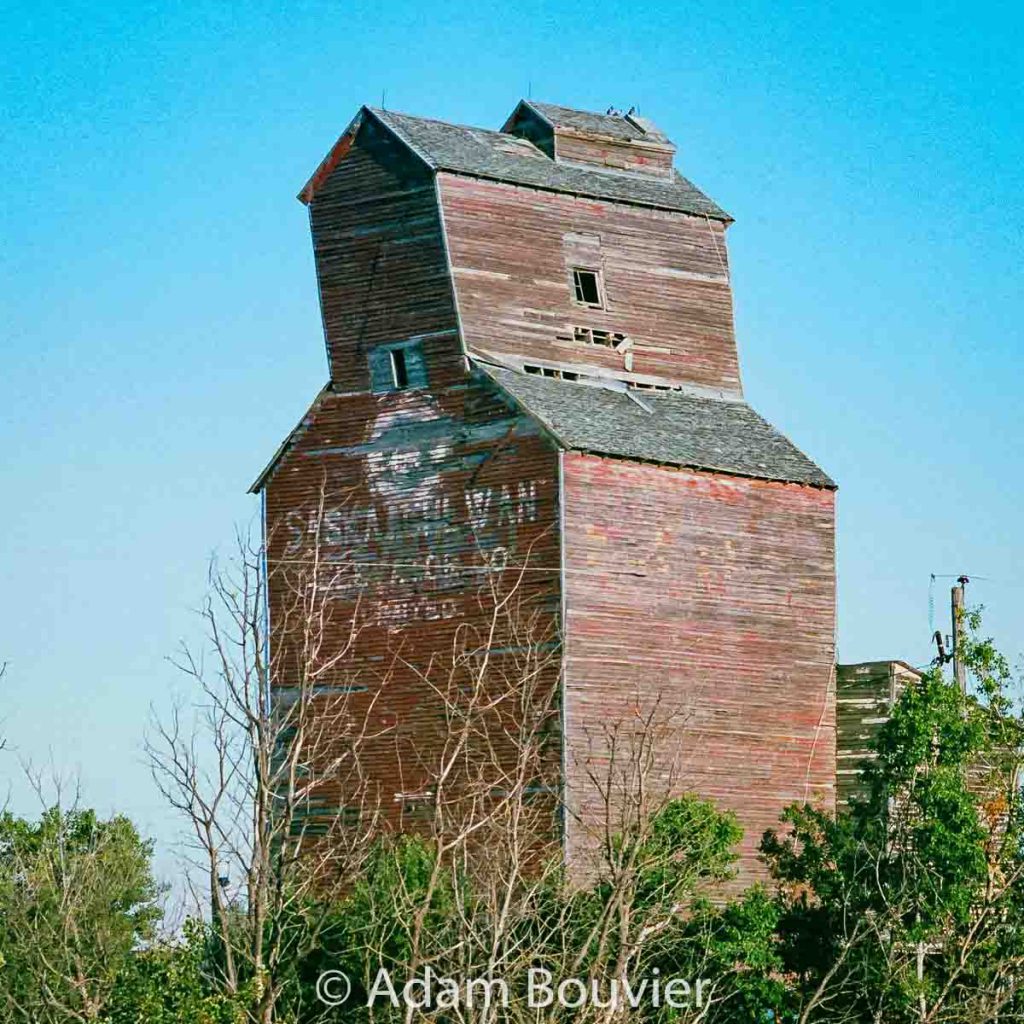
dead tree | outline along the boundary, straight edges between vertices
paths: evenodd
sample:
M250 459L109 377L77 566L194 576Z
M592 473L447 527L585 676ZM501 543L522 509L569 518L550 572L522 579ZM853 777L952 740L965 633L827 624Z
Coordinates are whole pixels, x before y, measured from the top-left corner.
M395 968L406 978L428 968L454 977L523 980L538 955L561 977L590 972L605 986L645 966L647 950L678 918L686 898L721 877L722 864L707 856L705 822L698 817L674 822L671 844L656 835L659 818L687 786L673 764L684 710L637 701L625 722L606 722L568 766L561 728L562 656L558 623L543 587L531 582L528 551L520 562L485 558L468 569L480 580L475 609L449 631L450 647L424 660L396 638L371 687L361 649L360 586L353 586L351 567L326 555L316 528L310 549L272 564L267 578L263 546L242 540L234 563L211 568L211 595L202 612L209 646L177 659L199 696L156 727L148 748L153 772L165 797L185 815L220 956L220 983L228 992L254 991L250 1016L263 1024L275 1020L287 968L318 944L323 919L339 906L348 918L354 888L363 902L358 940L366 970L385 959L397 933L407 954ZM430 705L411 726L396 729L375 706L398 676ZM515 998L510 1006L486 1005L460 1011L465 1021L537 1019ZM588 863L567 861L564 837L569 826L587 834ZM385 749L399 772L399 792L381 792L377 760ZM586 809L566 797L567 767L589 790ZM436 1017L442 1009L405 1007L390 1020ZM386 885L365 884L367 871L390 859ZM411 848L424 868L410 876L403 870ZM267 583L272 591L274 632L267 637ZM613 1012L594 1008L589 1019L604 1020Z
M334 569L322 560L320 544L314 545L309 564L283 566L268 580L263 545L239 534L233 559L211 563L208 596L201 610L207 641L201 649L184 647L174 662L193 684L193 697L162 719L156 717L145 749L159 792L188 822L190 876L197 909L210 917L217 943L219 982L228 993L252 992L251 1019L272 1022L286 964L317 941L317 907L326 907L356 871L377 829L379 803L362 770L361 752L373 737L373 693L355 708L357 686L350 685L348 658L359 631L358 613L339 631L330 594ZM274 583L274 636L269 636L268 586Z
M574 773L590 791L585 812L565 797L560 729L561 655L557 632L542 612L531 612L522 592L523 571L491 575L480 600L489 611L480 628L460 630L450 659L435 659L422 674L430 682L442 727L435 743L423 745L416 762L417 777L430 780L418 797L429 810L413 839L393 839L393 863L383 873L388 885L369 885L354 912L365 922L350 944L366 950L358 983L369 990L374 970L390 961L388 950L407 949L405 958L388 966L399 979L415 978L427 970L440 977L506 984L508 999L371 1009L371 1019L410 1022L451 1016L467 1022L629 1019L640 1011L619 1005L531 1008L524 1003L528 972L540 964L556 978L579 978L608 992L648 968L651 947L682 921L689 900L727 875L730 855L707 849L709 805L677 800L686 789L677 740L686 711L637 700L627 721L608 721L575 756ZM587 859L567 862L563 829L567 824L587 832ZM660 832L674 810L669 842ZM407 870L410 842L417 870ZM716 997L709 986L704 1013Z

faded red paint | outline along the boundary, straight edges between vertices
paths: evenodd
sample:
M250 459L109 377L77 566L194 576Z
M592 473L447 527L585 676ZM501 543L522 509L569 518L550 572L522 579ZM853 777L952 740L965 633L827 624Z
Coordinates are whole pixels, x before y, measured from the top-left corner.
M832 491L637 464L566 453L563 472L566 630L566 713L571 785L584 805L589 797L582 775L571 768L585 753L584 736L602 723L626 717L638 699L648 704L658 698L686 719L677 736L683 761L676 789L693 790L736 812L745 830L741 883L757 876L756 848L764 830L776 826L782 809L791 802L808 800L830 808L834 805L835 701L830 681L834 659L834 497Z
M544 192L517 186L441 174L439 178L445 226L464 341L470 352L495 352L541 363L587 364L621 376L627 373L621 353L573 343L573 327L582 326L624 333L636 342L631 374L702 385L738 394L741 390L723 224L706 218ZM574 301L569 286L571 267L597 265L604 274L605 309L585 308Z
M322 564L318 581L332 596L323 657L328 657L348 640L354 622L359 633L343 668L332 679L342 687L356 682L367 690L352 699L352 714L364 713L375 700L372 725L388 731L365 749L363 766L386 817L401 822L401 793L417 792L429 784L428 759L420 755L439 739L436 694L424 677L433 662L441 674L449 664L458 629L475 628L486 634L493 608L481 568L529 558L530 565L552 570L527 574L519 599L526 615L539 609L553 632L557 622L559 543L557 528L557 457L535 426L488 395L472 389L450 389L428 398L413 393L328 395L321 400L307 427L266 485L272 625L281 622L290 597L289 580L304 575L316 554ZM280 629L271 636L275 645L296 642ZM496 646L505 642L505 630L498 628Z

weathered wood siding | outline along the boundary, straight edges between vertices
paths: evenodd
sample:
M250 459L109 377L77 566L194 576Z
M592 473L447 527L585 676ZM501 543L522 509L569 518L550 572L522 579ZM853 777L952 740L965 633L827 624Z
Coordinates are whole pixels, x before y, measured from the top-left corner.
M446 350L435 350L435 372L449 379L462 371L454 304L432 173L370 119L362 125L349 152L317 190L309 209L318 283L331 377L338 391L357 391L369 388L368 352L374 345L422 336L447 340Z
M319 557L318 583L330 594L323 658L343 648L355 623L359 629L351 652L327 683L355 689L350 710L357 720L376 701L368 727L383 734L365 751L364 768L385 812L399 824L406 795L422 792L442 741L444 709L422 673L436 686L451 663L456 631L479 629L485 637L494 605L489 587L493 583L505 593L516 577L515 567L528 562L517 602L549 641L557 640L560 547L557 526L557 455L533 425L479 386L463 384L434 392L326 395L307 420L306 429L266 485L266 519L268 524L272 645L297 644L280 626L292 597L290 582ZM497 672L509 631L500 625L494 641Z
M835 760L834 629L835 625L834 494L827 490L671 469L566 453L564 464L567 767L570 790L585 812L594 795L577 766L587 757L587 738L605 722L629 719L638 705L645 708L661 697L663 712L680 716L677 751L666 751L658 766L664 780L677 753L680 774L675 789L693 791L737 813L746 831L740 882L758 876L756 849L764 830L776 826L781 809L793 801L812 800L833 807ZM570 840L570 855L578 855L581 840Z
M895 661L875 661L837 666L837 696L836 745L837 805L844 809L852 796L865 796L866 790L863 781L863 764L876 758L876 753L871 749L883 724L887 721L900 694L909 681L920 678L920 673L905 664Z
M325 684L351 692L353 716L372 709L370 730L382 732L365 753L364 770L386 813L399 825L429 782L429 764L443 741L445 723L435 690L423 677L450 662L457 637L491 622L494 581L504 592L526 561L516 605L556 650L564 620L566 653L563 750L570 794L585 813L597 814L579 767L596 727L635 716L637 706L661 697L665 711L683 716L676 739L682 773L677 783L736 811L747 830L741 881L757 876L755 846L790 801L810 799L833 805L835 768L833 495L830 491L558 452L538 424L467 372L463 351L656 383L685 383L740 394L724 225L717 220L440 173L436 177L368 115L352 140L338 145L311 191L310 218L332 382L265 482L272 648L290 652L295 637L286 629L290 566L299 578L318 556L317 585L330 596L323 658L357 635L349 655ZM370 367L375 347L413 342L425 368L425 386L373 394ZM602 279L603 309L576 302L571 268L597 269ZM591 151L560 139L567 160L618 160L599 139ZM524 637L511 628L493 638L496 659L513 658ZM624 336L630 344L617 348L594 343L594 331ZM669 751L656 769L665 778L674 759ZM570 857L580 848L580 834L569 832Z
M659 177L669 177L672 173L674 149L665 146L645 145L637 141L626 142L559 129L554 134L554 146L556 159L567 162L592 165L604 168L643 173Z
M540 191L517 186L440 174L438 180L464 338L470 351L501 353L543 363L589 364L623 375L628 362L623 353L574 342L574 327L585 327L623 333L633 341L632 373L738 392L740 383L723 224L700 217ZM606 308L597 310L575 303L570 272L573 266L602 270Z

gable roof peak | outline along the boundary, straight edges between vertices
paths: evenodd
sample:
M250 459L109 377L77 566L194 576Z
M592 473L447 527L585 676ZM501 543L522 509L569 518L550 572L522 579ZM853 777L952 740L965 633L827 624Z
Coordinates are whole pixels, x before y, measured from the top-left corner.
M674 147L642 137L637 117L597 115L522 99L502 130L486 129L363 106L298 195L308 205L323 182L346 157L363 127L379 126L419 158L428 169L598 199L688 213L730 223L733 218L672 167L671 157ZM582 123L594 116L623 135L623 139L602 136L611 150L635 149L628 161L589 158L585 151L572 157L555 156L555 129L548 117L566 123L573 115ZM587 147L595 144L582 132L575 135ZM523 124L513 124L521 115Z
M558 163L624 171L630 174L670 179L674 172L673 163L676 147L652 121L639 115L634 105L625 114L611 106L604 114L532 100L521 100L503 127L504 132L530 139Z

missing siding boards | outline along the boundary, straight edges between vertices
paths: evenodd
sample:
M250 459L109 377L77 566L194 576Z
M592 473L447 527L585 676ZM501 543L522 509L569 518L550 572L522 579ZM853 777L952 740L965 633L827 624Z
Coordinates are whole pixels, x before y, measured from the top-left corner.
M608 348L618 351L625 347L628 339L625 334L610 331L579 326L574 326L573 341L578 344Z
M589 374L536 364L523 364L522 369L523 373L530 375L610 386L613 390L620 391L624 389L628 392L638 391L657 392L677 392L683 389L678 385L639 381L628 378L619 378L608 376L596 376ZM613 382L619 386L614 387Z
M595 308L603 308L603 301L599 270L587 268L573 267L572 272L574 295L575 299L578 303Z
M578 380L580 375L576 372L563 370L550 367L545 367L536 365L527 364L523 366L524 373L528 374L574 381Z

